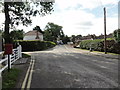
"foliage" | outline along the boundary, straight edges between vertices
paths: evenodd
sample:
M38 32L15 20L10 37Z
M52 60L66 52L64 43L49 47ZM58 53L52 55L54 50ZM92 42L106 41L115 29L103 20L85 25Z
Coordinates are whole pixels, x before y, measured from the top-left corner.
M43 50L54 47L56 44L50 41L46 41L32 40L18 40L13 43L19 42L19 43L22 47L22 51L38 51Z
M41 26L37 26L33 28L33 30L37 30L38 32L43 33L43 32L40 27Z
M24 32L23 30L15 30L10 32L10 37L14 40L23 40Z
M30 55L23 53L22 54L22 58L27 58L32 57Z
M14 88L18 78L20 72L21 71L15 68L13 68L9 71L11 72L7 72L7 71L3 73L2 77L3 75L3 79L2 82L3 80L2 87L3 89L1 90L9 90L10 88Z
M44 40L49 41L57 42L55 41L57 41L57 37L58 38L62 39L64 36L63 29L62 31L62 26L60 26L56 24L52 23L48 23L45 28L44 35Z
M66 36L62 38L63 43L66 44L68 43L66 42L70 42L70 38L66 35Z
M71 36L71 40L74 44L75 42L75 37L77 36L73 35Z
M96 51L104 51L104 39L97 39L93 40L85 40L80 42L80 47L81 49L85 49L90 50L90 48L91 48ZM116 41L108 39L107 42L107 52L116 53L118 53L119 55L120 51L120 44L114 42Z
M117 30L116 29L113 33L113 36L116 42L119 43L120 43L120 29Z
M7 0L4 0L4 3L0 3L4 6L3 12L5 13L5 42L7 43L11 43L9 39L10 38L9 35L9 27L11 28L15 28L15 26L19 25L21 23L26 26L27 26L27 25L32 23L32 19L31 21L30 16L36 16L38 14L42 16L43 16L50 13L53 9L53 2L32 2L32 0L29 1L31 2L18 2L10 1L12 2L7 2Z

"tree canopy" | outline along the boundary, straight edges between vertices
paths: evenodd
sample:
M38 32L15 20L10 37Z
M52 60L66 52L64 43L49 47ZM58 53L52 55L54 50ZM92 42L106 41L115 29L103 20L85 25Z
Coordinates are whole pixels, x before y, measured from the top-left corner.
M33 1L31 0L31 2L15 2L11 1L12 2L6 2L9 0L5 0L3 1L5 2L0 4L3 5L4 9L3 8L3 13L5 13L5 43L10 43L9 37L10 38L9 34L9 30L10 28L14 28L16 26L20 24L22 24L26 26L32 23L31 16L34 16L39 15L43 16L47 14L50 14L53 9L53 2L32 2Z
M35 30L36 30L41 33L45 33L41 30L40 26L37 26L32 29Z
M44 32L44 40L49 41L55 41L53 42L57 41L57 38L60 38L61 39L65 36L63 30L62 31L62 26L56 25L58 24L51 23L49 22L46 26Z
M15 30L10 32L10 36L12 39L13 40L23 40L24 32L23 30Z

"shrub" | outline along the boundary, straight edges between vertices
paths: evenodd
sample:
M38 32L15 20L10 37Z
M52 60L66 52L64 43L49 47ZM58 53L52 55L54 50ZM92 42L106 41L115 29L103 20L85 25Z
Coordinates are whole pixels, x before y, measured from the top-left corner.
M116 42L119 43L120 43L120 29L117 30L116 29L113 33L113 36Z
M38 51L43 50L54 47L56 44L53 42L49 41L45 41L33 40L18 40L13 43L19 43L22 47L22 51Z
M91 48L96 51L104 51L104 39L98 39L94 40L85 40L80 42L80 47L81 49L85 49L90 50L90 48ZM116 53L118 53L119 55L120 51L120 44L115 42L113 39L107 39L107 52Z

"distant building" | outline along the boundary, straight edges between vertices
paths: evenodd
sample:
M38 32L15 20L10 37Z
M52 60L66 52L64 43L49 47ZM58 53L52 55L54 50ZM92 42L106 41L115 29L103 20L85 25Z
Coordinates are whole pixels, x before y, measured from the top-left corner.
M26 33L25 34L23 40L38 40L43 41L43 32L40 32L36 30L32 30L34 31L30 31Z
M97 39L104 39L104 35L100 34L102 35L97 36L96 40ZM113 33L112 33L108 35L106 35L106 38L113 38Z
M82 36L76 36L75 38L75 42L79 42L78 43L83 40L89 40L100 39L104 39L104 35L102 34L98 36L94 35L96 34L90 35L89 33L89 35L81 37ZM106 38L113 38L113 33L112 33L108 35L106 35Z

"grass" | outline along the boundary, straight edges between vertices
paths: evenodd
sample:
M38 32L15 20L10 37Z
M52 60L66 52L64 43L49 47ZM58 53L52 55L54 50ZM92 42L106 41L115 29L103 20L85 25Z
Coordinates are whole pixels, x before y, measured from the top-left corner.
M79 50L89 51L91 51L86 49L81 49Z
M1 81L3 81L2 86L3 89L1 90L9 90L10 88L14 88L16 84L18 77L21 71L21 70L14 68L13 68L9 71L10 72L6 71L2 74L3 78L2 76L3 80Z
M120 54L112 53L107 52L107 54L116 55L120 55ZM100 53L104 54L104 52L96 51L92 51L93 52ZM79 50L89 51L91 50L84 49L81 49Z
M107 52L107 54L115 55L119 55L120 54L112 53ZM92 51L98 53L103 53L104 55L104 52L96 51Z
M22 53L22 57L24 58L28 58L32 56L29 55L24 53Z

